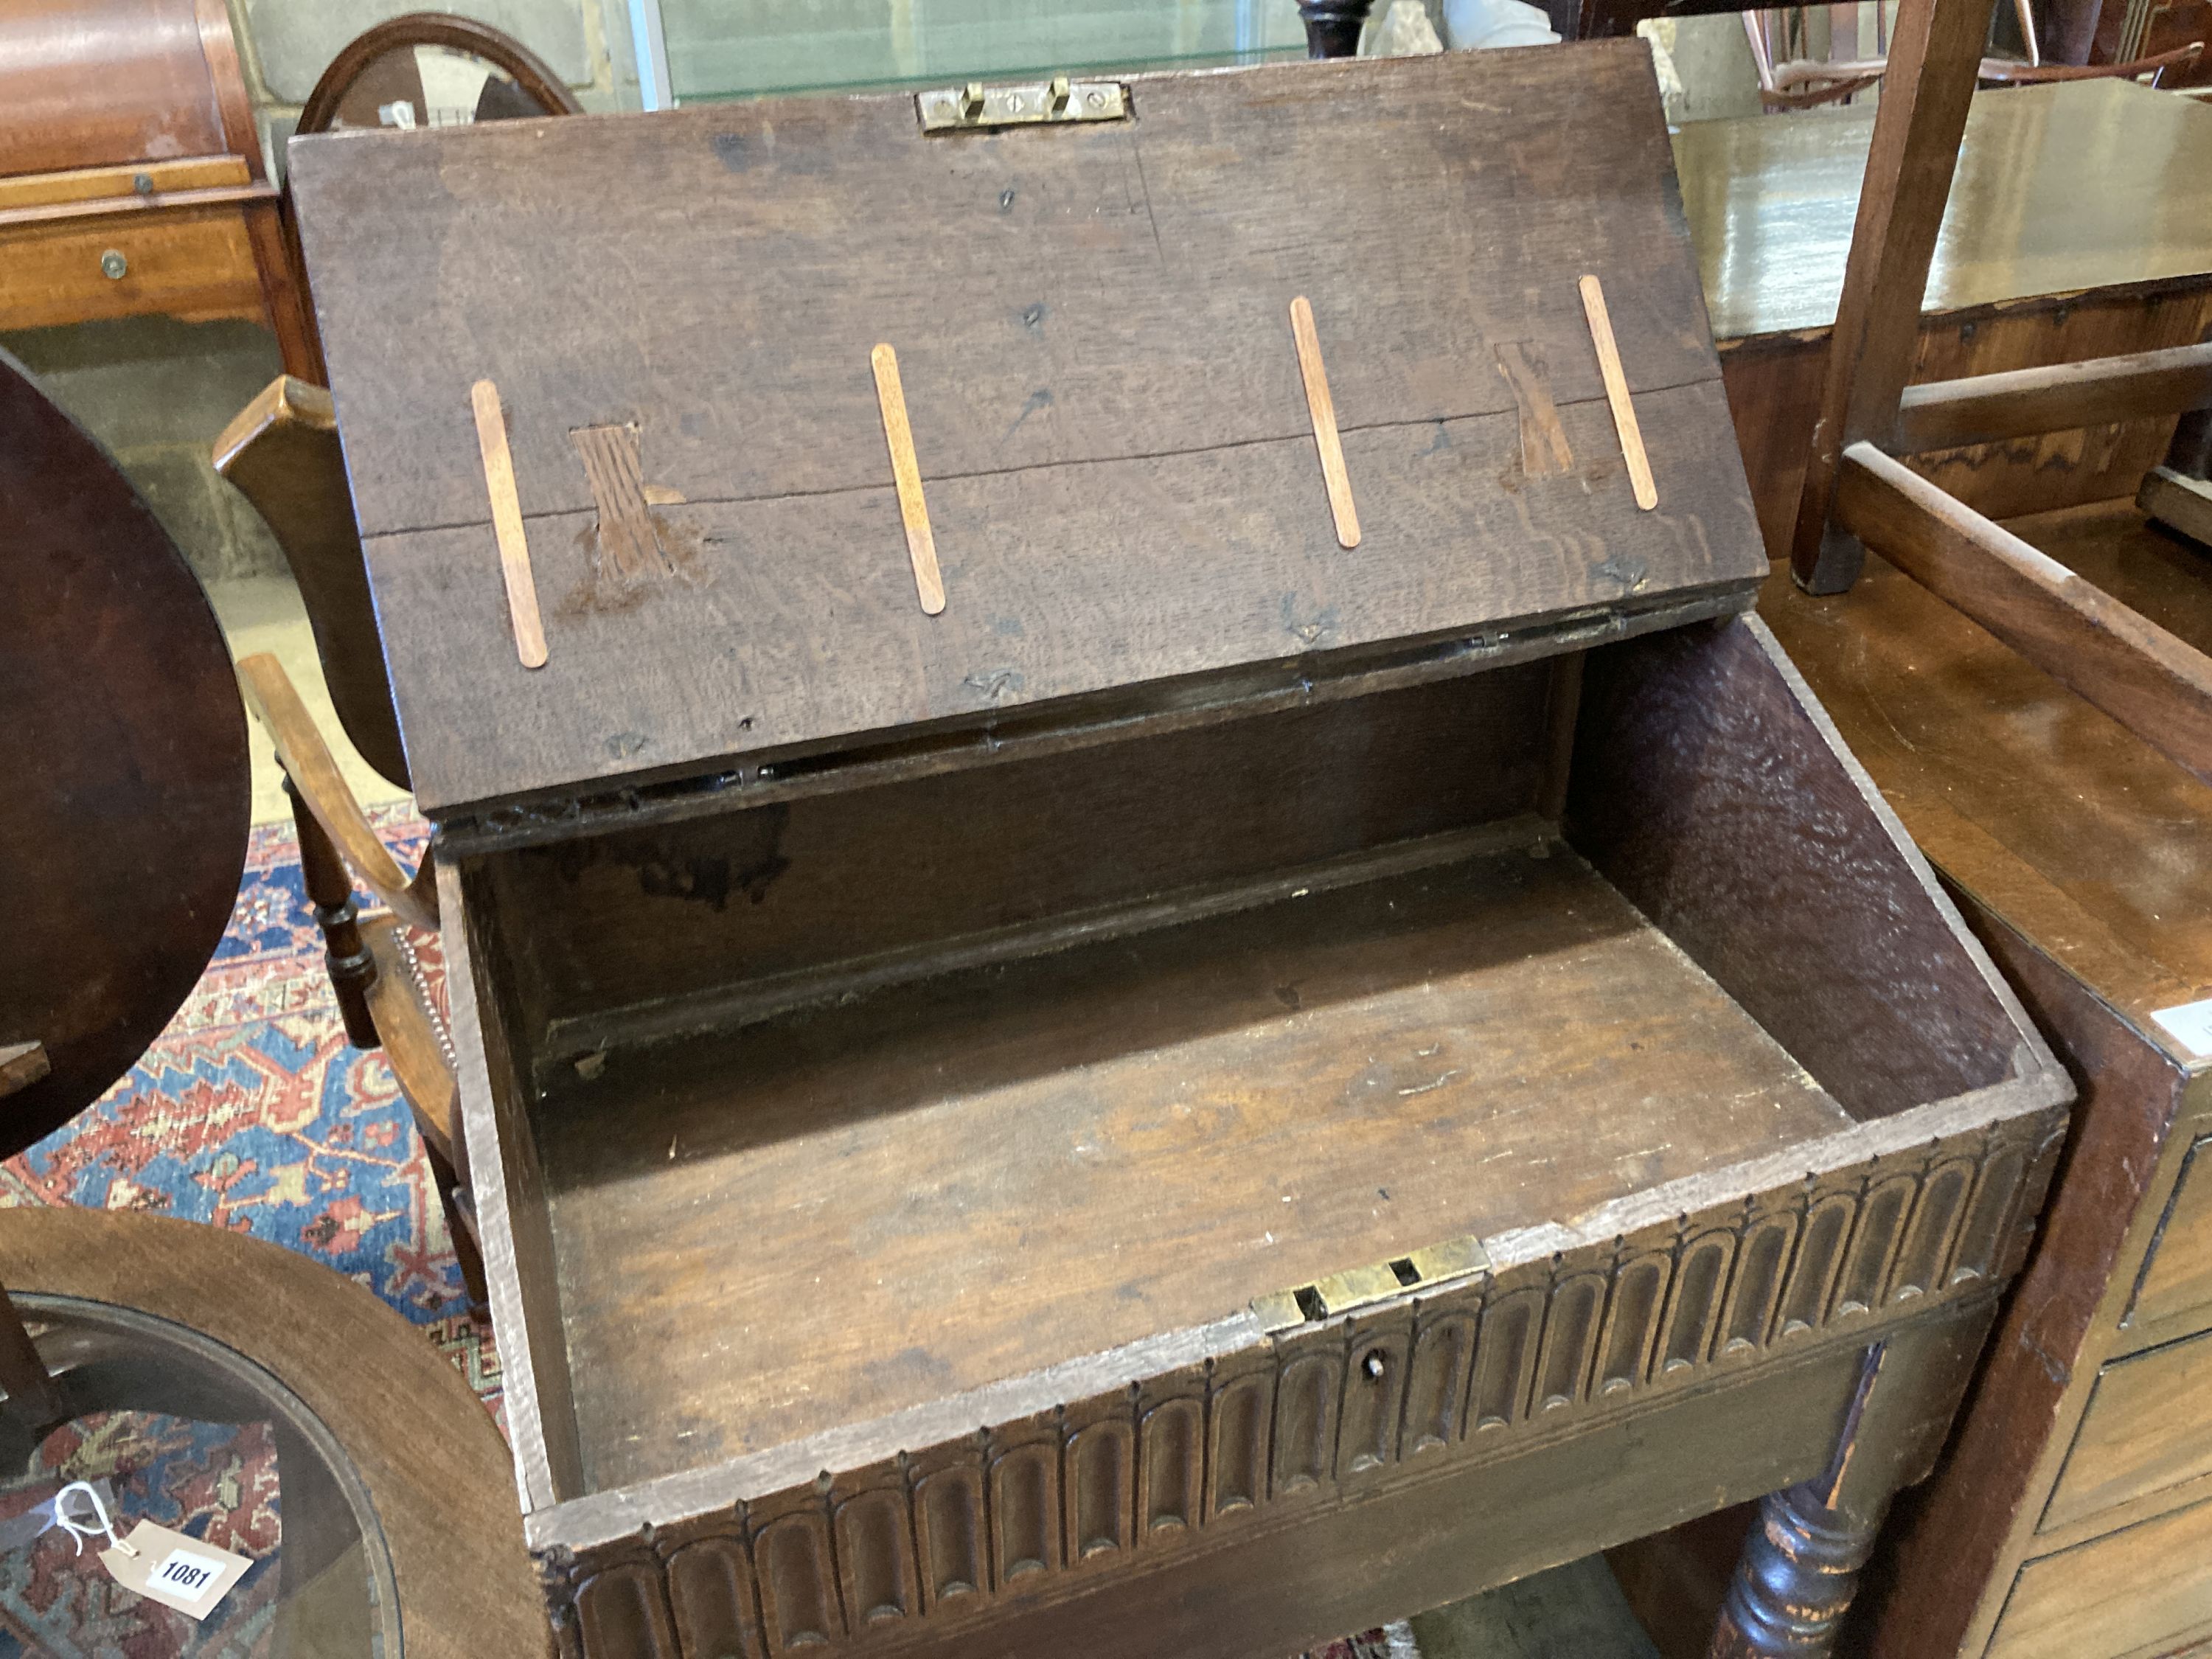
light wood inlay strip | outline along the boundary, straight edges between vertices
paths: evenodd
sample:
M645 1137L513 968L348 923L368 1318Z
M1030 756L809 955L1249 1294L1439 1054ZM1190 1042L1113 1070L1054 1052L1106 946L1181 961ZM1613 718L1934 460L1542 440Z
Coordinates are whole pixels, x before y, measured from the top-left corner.
M514 467L506 432L502 406L495 384L488 379L473 383L471 396L483 463L518 656L524 667L534 669L544 666L547 655Z
M1333 398L1326 377L1311 307L1306 296L1299 295L1291 303L1291 318L1303 382L1339 543L1346 550L1358 546L1361 533L1341 446Z
M926 614L938 615L945 608L945 597L915 450L895 349L888 343L878 343L872 351L872 363L904 531L921 605Z
M1659 497L1624 373L1600 280L1595 274L1586 274L1580 278L1579 287L1604 385L1638 507L1646 510L1655 508Z

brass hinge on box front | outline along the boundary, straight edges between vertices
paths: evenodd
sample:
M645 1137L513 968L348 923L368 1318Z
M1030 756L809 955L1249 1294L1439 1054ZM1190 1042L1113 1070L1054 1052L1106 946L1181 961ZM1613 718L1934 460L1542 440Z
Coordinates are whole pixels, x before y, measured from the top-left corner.
M1422 1292L1488 1271L1490 1262L1478 1238L1468 1236L1420 1249L1387 1261L1335 1273L1311 1284L1255 1298L1249 1306L1270 1334L1399 1297Z
M970 82L963 87L922 91L915 100L923 132L985 130L1013 125L1120 120L1128 118L1129 107L1126 88L1115 82L1073 81L1063 74L1044 83L987 87L982 82Z

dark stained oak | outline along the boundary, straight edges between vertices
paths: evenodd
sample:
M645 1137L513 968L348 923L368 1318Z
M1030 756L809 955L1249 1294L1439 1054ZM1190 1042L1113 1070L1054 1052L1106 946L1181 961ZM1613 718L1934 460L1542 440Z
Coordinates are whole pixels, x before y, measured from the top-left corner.
M724 758L1308 653L1481 628L1570 606L1735 592L1757 574L1712 352L1699 331L1691 248L1664 187L1663 125L1642 48L1624 43L1496 64L1474 54L1137 79L1132 122L925 139L908 97L776 100L611 124L534 124L301 142L292 180L418 796L432 812L632 775L701 770ZM499 591L466 390L480 376L499 384L546 616L549 665L523 678L485 635ZM635 421L644 484L687 499L659 513L672 574L636 580L598 568L590 482L568 433ZM935 619L915 605L867 363L876 342L897 349L950 604ZM1310 296L1365 537L1356 553L1334 544L1286 316L1296 295ZM1659 512L1633 508L1575 284L1586 270L1606 277L1626 371L1656 443ZM1541 361L1580 464L1573 476L1521 482L1513 388L1496 372L1493 346L1510 342ZM469 282L428 287L452 234L485 250ZM1348 151L1330 135L1352 120L1374 141ZM1374 263L1362 242L1387 233L1394 258Z
M1765 572L1641 45L1133 78L1130 120L922 137L908 98L775 100L619 121L301 142L293 177L412 779L434 819L463 1122L532 1549L565 1659L863 1650L909 1658L1160 1650L1256 1659L1818 1475L1846 1443L1860 1518L1930 1466L1995 1300L2030 1240L2071 1086L1761 625L1740 614ZM505 622L466 392L498 385L549 654L524 674ZM918 604L868 362L896 354L946 605ZM1340 545L1290 323L1310 304L1363 535ZM1637 509L1581 296L1603 289L1659 500ZM1866 1350L1884 1344L1895 1405L1846 1423Z
M12 358L0 352L0 521L9 528L0 573L0 764L11 786L0 797L0 892L4 892L9 943L0 955L0 1041L42 1043L49 1073L0 1098L0 1146L17 1151L69 1120L131 1067L193 988L228 923L244 862L250 796L244 720L219 623L180 552L110 456L54 404Z

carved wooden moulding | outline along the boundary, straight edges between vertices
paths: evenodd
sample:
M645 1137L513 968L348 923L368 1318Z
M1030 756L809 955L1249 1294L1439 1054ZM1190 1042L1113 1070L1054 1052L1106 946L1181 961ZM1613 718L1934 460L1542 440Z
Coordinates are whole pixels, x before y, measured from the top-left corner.
M1050 1601L1145 1556L1203 1550L1224 1531L1294 1519L1299 1505L1422 1477L1431 1465L1503 1456L1598 1413L1634 1411L1657 1390L1693 1388L1720 1372L1826 1340L1864 1340L1935 1302L1984 1291L2017 1270L2057 1152L2057 1114L2044 1113L1942 1138L1597 1243L1580 1243L1474 1276L1431 1298L1409 1295L1358 1313L1268 1337L1247 1319L1186 1334L1203 1358L927 1447L727 1503L717 1512L582 1546L541 1544L537 1553L563 1655L767 1656L851 1638L890 1653L917 1620L952 1625L1000 1598ZM1094 1374L1143 1366L1148 1355L1090 1361Z
M433 817L469 1155L529 1535L571 1656L718 1659L831 1647L943 1659L1170 1650L1265 1659L1710 1508L1804 1480L1826 1462L1867 1340L1886 1335L1911 1424L1942 1423L1971 1324L2015 1261L2069 1085L1769 635L1746 612L1766 574L1642 48L1638 46L1133 78L1096 117L1030 110L1035 88L985 88L933 127L913 97L823 100L299 143L292 170L410 775ZM1615 1497L1498 1548L1492 1510L1610 1480Z

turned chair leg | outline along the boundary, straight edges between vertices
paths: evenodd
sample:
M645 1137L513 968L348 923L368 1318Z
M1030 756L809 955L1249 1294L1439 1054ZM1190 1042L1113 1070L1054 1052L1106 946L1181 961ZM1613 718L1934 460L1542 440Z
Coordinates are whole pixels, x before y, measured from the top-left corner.
M1310 58L1318 59L1355 57L1373 0L1299 0L1299 10L1307 36Z
M1850 1479L1852 1461L1881 1372L1884 1346L1869 1349L1857 1390L1828 1469L1820 1478L1765 1497L1724 1601L1708 1659L1814 1659L1831 1654L1893 1495L1887 1488L1858 1491Z
M441 1203L472 1312L489 1309L489 1291L484 1266L477 1234L471 1197L462 1176L427 1133L423 1136L426 1155Z
M292 801L306 890L326 945L326 964L349 1042L358 1048L373 1049L381 1046L368 1004L368 990L376 975L376 965L359 931L350 872L288 775L284 787Z

